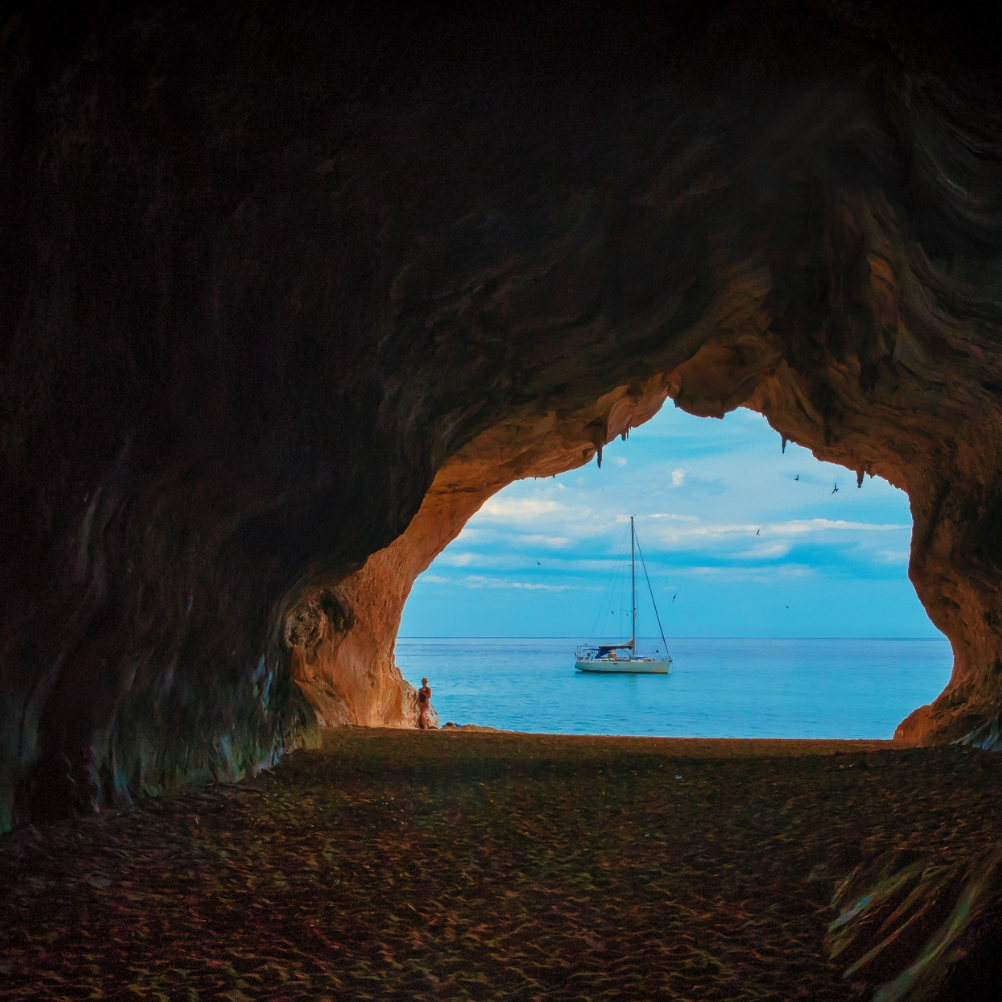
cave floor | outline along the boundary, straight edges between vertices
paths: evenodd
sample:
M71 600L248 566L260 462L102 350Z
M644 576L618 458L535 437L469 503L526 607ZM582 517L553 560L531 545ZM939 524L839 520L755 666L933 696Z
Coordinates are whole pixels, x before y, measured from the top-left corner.
M527 735L459 730L424 732L350 728L328 733L320 750L294 752L271 772L236 786L219 785L45 828L20 829L0 839L0 999L319 999L844 999L851 991L821 949L834 883L858 862L898 845L952 857L1002 839L1002 756L969 750L904 748L881 742L698 741Z

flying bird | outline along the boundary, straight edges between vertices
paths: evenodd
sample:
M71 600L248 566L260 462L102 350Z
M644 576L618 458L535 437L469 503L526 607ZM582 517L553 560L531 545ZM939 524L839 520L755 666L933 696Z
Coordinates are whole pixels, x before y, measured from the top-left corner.
M676 597L677 597L677 593L675 594L673 594L672 601L673 602L674 602Z
M794 479L795 481L799 481L799 472L795 477Z
M838 490L837 482L835 482L834 485L833 489L832 494L836 493Z
M756 532L757 537L759 534L760 536L760 530L759 528Z
M541 565L541 562L538 560L536 561L537 565Z

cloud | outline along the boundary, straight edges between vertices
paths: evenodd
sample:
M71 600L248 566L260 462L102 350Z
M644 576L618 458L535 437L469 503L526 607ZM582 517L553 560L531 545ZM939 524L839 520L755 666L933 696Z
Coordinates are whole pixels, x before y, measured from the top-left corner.
M814 569L808 566L792 564L787 564L776 569L773 573L777 573L782 577L786 577L801 578L810 576L814 573Z
M679 543L687 541L704 541L714 538L738 534L753 534L757 526L753 524L713 524L685 527L663 527L655 534L663 543Z
M469 552L454 554L447 550L440 555L432 566L432 574L436 568L490 569L494 570L524 572L528 564L534 567L539 549L536 545L530 552ZM574 568L580 561L562 559L554 555L547 554L545 559L548 571L557 568ZM522 537L516 537L516 542L521 543ZM424 580L428 572L420 576Z
M740 555L745 558L755 559L768 558L780 558L786 555L791 550L791 544L784 542L776 542L774 543L762 543L755 546L745 553Z
M447 566L462 567L480 563L482 558L477 554L466 552L457 553L446 550L437 558L437 562Z
M671 472L672 482L672 486L676 488L682 486L685 478L685 471L680 468L676 468Z
M574 586L566 585L556 585L540 583L512 581L478 575L469 575L457 583L465 587L473 589L487 588L502 589L516 589L553 592L571 590Z
M624 468L627 464L628 460L624 457L616 456L618 457L614 457L614 462L619 466Z
M807 520L793 520L783 523L772 524L767 527L767 531L780 535L801 534L832 530L871 531L889 531L911 529L910 525L888 524L875 524L818 518Z
M774 582L777 576L788 578L803 578L813 575L813 569L802 565L765 565L757 567L699 566L675 569L675 573L681 575L693 575L706 579L726 579L727 583L740 582L769 583Z
M420 581L440 585L451 585L471 589L506 589L551 592L558 592L570 590L595 590L595 588L569 585L516 581L511 581L500 578L483 575L467 575L461 578L452 578L440 575L426 573L421 575Z
M817 518L806 520L795 520L765 525L758 523L722 523L679 526L663 525L657 529L655 536L664 544L706 544L726 537L751 534L778 537L794 537L829 531L854 532L882 532L910 530L911 526L896 524L876 524Z
M429 570L420 575L420 579L432 581L437 570L452 569L503 571L525 573L528 567L535 572L537 560L541 558L547 573L558 572L569 575L607 574L623 563L623 554L603 556L578 555L579 551L562 547L550 547L547 552L541 553L538 545L529 548L522 546L523 536L515 536L516 549L509 551L491 551L453 553L448 549L438 556Z
M561 548L571 545L573 541L569 538L564 536L528 535L522 535L518 538L521 542L532 545L539 545L554 548Z
M876 553L877 559L884 563L893 564L907 564L910 556L908 551L880 551Z
M509 521L522 521L534 519L562 510L565 506L555 501L536 498L502 498L497 496L484 503L481 512L489 516Z
M688 568L686 572L705 579L726 579L727 583L743 582L766 583L773 579L775 571L773 567L761 568L748 568L744 569L729 567L720 567L704 566Z

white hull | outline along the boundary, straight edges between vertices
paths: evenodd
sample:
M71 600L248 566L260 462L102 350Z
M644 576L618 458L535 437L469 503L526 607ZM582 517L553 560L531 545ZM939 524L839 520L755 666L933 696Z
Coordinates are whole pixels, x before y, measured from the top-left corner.
M631 598L632 622L630 642L579 644L575 653L575 666L577 671L608 674L668 674L672 662L649 580L648 584L666 653L666 657L637 656L637 614L635 569L637 542L633 515L630 519L631 547ZM617 652L629 652L621 657ZM643 564L643 555L641 550L641 560ZM644 564L645 577L647 572Z
M575 665L576 669L584 672L615 673L668 674L672 662L671 659L630 660L626 659L616 661L604 660L576 660Z

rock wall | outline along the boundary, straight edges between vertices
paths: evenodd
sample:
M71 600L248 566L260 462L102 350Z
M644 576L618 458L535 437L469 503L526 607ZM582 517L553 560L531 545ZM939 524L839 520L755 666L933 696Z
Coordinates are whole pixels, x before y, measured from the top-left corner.
M838 3L651 4L634 10L526 5L448 15L428 10L223 0L207 7L163 3L8 6L0 24L0 512L0 828L209 777L244 776L334 722L412 723L414 695L393 666L394 631L411 582L489 494L515 478L572 468L671 398L691 412L715 416L742 404L762 411L780 434L862 474L881 474L910 493L915 521L910 575L927 610L953 642L957 662L948 691L901 726L914 739L996 741L1002 697L999 513L1002 509L999 93L989 35L940 11Z
M325 586L305 592L303 612L293 613L296 633L291 639L295 680L317 710L320 722L402 726L417 725L416 693L396 669L393 652L403 608L415 579L460 532L467 521L491 495L518 478L552 476L591 460L601 445L652 417L667 398L664 379L654 376L632 390L623 384L594 402L558 419L557 412L528 414L491 427L450 457L441 467L409 526L392 544L372 555L361 570L328 587L339 603L352 611L339 628L312 631L308 639L300 641L299 619L309 616Z

